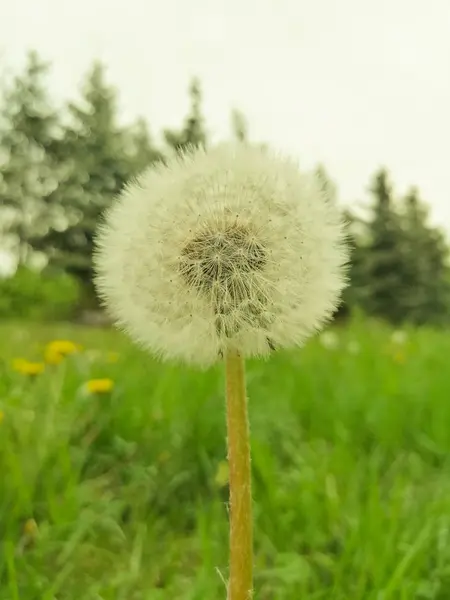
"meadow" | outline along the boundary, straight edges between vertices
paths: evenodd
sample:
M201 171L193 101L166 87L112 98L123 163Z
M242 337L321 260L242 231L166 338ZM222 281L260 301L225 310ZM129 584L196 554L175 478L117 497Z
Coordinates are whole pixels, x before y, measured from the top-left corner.
M0 600L225 600L228 556L227 487L223 377L221 367L202 373L178 366L160 364L135 347L116 331L87 329L66 325L41 325L0 323ZM377 323L356 322L315 337L301 351L276 353L269 361L251 361L248 366L255 524L255 600L446 600L450 599L450 334L426 329L395 332ZM64 340L77 344L77 351L53 361L48 342Z

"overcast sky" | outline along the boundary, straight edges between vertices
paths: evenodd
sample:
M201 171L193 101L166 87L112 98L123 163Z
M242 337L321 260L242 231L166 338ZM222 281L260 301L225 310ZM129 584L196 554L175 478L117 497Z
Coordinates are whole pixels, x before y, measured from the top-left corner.
M75 94L82 76L95 56L107 62L110 81L120 88L122 114L127 118L144 114L155 133L163 127L180 124L187 110L187 88L190 77L198 74L204 85L204 110L213 138L228 136L230 108L237 106L248 116L251 137L295 154L308 166L322 160L338 185L340 198L346 201L364 200L369 177L381 163L390 168L399 193L403 193L409 184L417 184L432 207L433 220L450 229L450 0L42 0L5 0L0 7L0 61L13 68L22 64L26 50L34 48L53 63L51 91L59 100Z

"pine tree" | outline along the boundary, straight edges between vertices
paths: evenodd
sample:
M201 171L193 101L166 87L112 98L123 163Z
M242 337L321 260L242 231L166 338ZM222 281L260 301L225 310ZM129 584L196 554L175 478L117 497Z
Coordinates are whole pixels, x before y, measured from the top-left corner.
M369 220L363 220L348 212L350 242L353 247L350 275L350 286L344 293L344 303L352 308L361 307L366 314L377 316L397 324L406 321L417 324L432 323L441 323L449 319L450 279L448 264L448 253L444 235L437 229L428 224L428 209L420 199L417 189L413 188L400 203L394 201L386 170L381 170L375 175L371 188L374 197Z
M375 176L371 189L374 199L371 218L367 224L368 236L368 242L364 250L365 257L361 257L363 273L363 285L366 289L363 308L369 313L389 320L396 323L401 322L405 317L403 302L403 283L405 272L404 234L401 225L400 218L394 204L391 187L386 169L381 169Z
M363 223L348 209L344 211L344 218L347 224L346 232L347 234L347 242L350 248L350 261L348 267L348 287L343 290L342 303L338 308L337 317L342 318L349 316L351 312L364 306L367 293L366 282L367 284L364 268L364 259L366 255L363 242L364 237L361 231Z
M247 121L245 117L242 112L236 109L233 109L231 115L231 127L233 139L239 142L244 143L248 141L248 126Z
M131 170L138 175L148 167L156 163L164 160L164 155L155 145L149 131L147 122L143 118L139 118L136 123L132 126L127 133L129 140L129 153L131 157Z
M332 202L337 202L337 187L336 185L329 175L323 164L319 164L315 170L315 175L320 185L325 193Z
M204 118L202 112L202 94L200 82L196 77L190 82L189 93L191 104L189 113L182 128L178 131L169 129L164 130L164 137L169 147L177 152L182 152L190 147L206 147L207 143L207 135L204 124Z
M15 77L4 93L3 104L0 117L0 160L1 164L0 187L0 206L3 215L2 222L7 230L6 235L10 248L17 256L19 262L26 262L30 257L30 239L39 231L45 228L52 194L58 186L61 168L61 131L60 116L52 106L48 97L45 79L50 67L34 52L29 52L24 72Z
M328 173L324 165L319 163L314 171L314 174L325 195L334 203L338 203L338 195L337 186ZM356 305L355 286L349 287L344 290L341 303L336 311L335 318L343 319L349 316L352 308ZM352 282L354 276L355 256L355 251L357 251L357 242L356 238L353 234L352 227L354 220L353 214L346 210L344 218L347 224L347 229L348 241L351 248L349 271L349 278Z
M413 187L404 198L403 205L403 224L405 235L405 249L406 259L403 295L403 304L408 315L408 319L417 324L421 324L429 322L438 323L448 319L450 298L449 287L448 252L444 236L438 229L428 225L428 207L420 200L418 189Z
M70 121L65 125L62 151L65 168L64 177L52 200L54 207L58 209L59 219L56 214L44 233L32 239L33 248L45 253L51 266L60 268L76 277L84 287L86 302L96 303L92 281L93 276L92 265L93 240L100 215L108 207L125 183L153 161L159 159L161 155L153 147L147 130L142 119L132 128L121 127L117 121L117 91L106 82L103 64L95 63L84 81L81 101L69 105Z

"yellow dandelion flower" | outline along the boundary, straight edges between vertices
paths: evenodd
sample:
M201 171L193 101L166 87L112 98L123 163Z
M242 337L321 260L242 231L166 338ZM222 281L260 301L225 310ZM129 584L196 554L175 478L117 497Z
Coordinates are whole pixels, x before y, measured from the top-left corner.
M109 352L107 356L107 358L108 362L113 363L117 362L119 359L119 354L116 352Z
M82 346L73 342L69 340L53 340L46 345L45 350L45 360L48 364L52 364L54 365L59 364L63 361L64 357L78 353L82 350Z
M406 357L404 353L400 351L398 351L393 355L393 359L395 363L400 364L404 364L406 361Z
M28 361L22 358L17 358L12 361L12 366L13 370L21 372L24 367L27 363Z
M391 338L391 342L395 345L403 345L407 342L408 338L408 334L405 331L401 330L396 330L392 333Z
M15 359L13 362L13 368L22 374L31 376L35 376L42 373L45 368L45 364L41 362L32 362L22 359Z
M36 519L30 518L25 523L23 528L23 532L27 537L31 538L35 538L38 532L38 526L35 520Z
M214 479L215 483L218 487L223 487L228 484L229 478L229 467L228 462L224 460L219 463L217 471Z
M45 361L47 364L54 365L60 364L63 360L65 356L61 354L48 348L46 348L45 353Z
M45 364L41 362L29 362L23 372L28 375L33 376L35 376L42 373L45 369Z
M101 379L94 379L90 380L86 383L86 387L88 391L92 394L103 394L111 392L114 386L113 380L108 378Z
M46 349L46 355L55 362L57 362L59 356L59 362L63 357L77 353L83 350L81 346L69 340L53 340L47 344Z

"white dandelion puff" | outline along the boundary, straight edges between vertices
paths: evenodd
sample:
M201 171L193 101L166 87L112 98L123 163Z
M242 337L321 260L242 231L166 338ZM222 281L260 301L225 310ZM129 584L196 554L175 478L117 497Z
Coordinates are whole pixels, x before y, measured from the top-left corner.
M300 346L332 316L346 283L345 268L348 256L342 217L337 205L329 200L313 173L301 173L293 161L250 145L225 144L209 150L195 150L150 169L127 187L106 215L98 234L95 261L97 288L110 314L134 339L159 356L207 368L229 350L238 350L243 357L268 355L273 348Z
M325 331L327 332L322 333L319 340L321 344L325 349L332 350L339 348L339 338L335 332L329 331Z
M406 332L402 330L396 330L392 332L391 339L391 340L394 344L401 345L405 344L408 338L408 336Z

